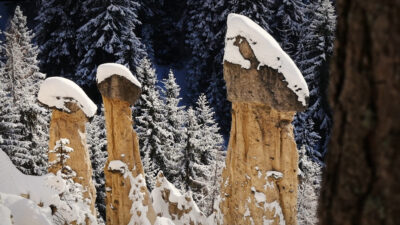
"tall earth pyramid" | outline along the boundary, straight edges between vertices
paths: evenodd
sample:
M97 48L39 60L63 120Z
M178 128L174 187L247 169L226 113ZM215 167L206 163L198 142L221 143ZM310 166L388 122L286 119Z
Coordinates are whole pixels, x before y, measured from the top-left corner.
M262 28L245 16L230 13L228 17L224 59L224 77L227 86L228 100L232 102L232 122L226 164L222 174L221 195L219 206L222 220L220 223L229 225L236 224L297 224L296 213L298 177L298 155L291 122L295 113L306 108L309 95L308 87L301 73L289 56L284 52L276 41Z
M133 224L142 225L154 224L156 219L156 215L152 205L151 199L145 183L145 178L143 168L140 157L138 139L136 132L133 129L132 111L130 106L134 104L141 94L141 85L128 69L123 65L112 63L106 63L99 66L97 70L97 85L102 95L105 111L105 116L107 135L107 144L108 158L104 172L106 181L106 223L109 225L122 225Z
M85 191L83 195L89 202L93 218L96 218L97 213L95 208L96 192L92 177L92 166L89 155L86 137L86 122L96 113L97 107L89 98L81 88L72 81L61 77L50 77L43 82L38 93L38 101L52 109L52 115L50 124L49 145L49 151L55 148L56 142L62 139L68 139L70 143L69 147L74 150L69 154L69 158L64 166L68 166L77 173L74 178L74 182L80 183ZM49 172L56 174L61 168L61 164L56 164L49 167ZM48 157L50 162L55 161L58 156L50 151Z

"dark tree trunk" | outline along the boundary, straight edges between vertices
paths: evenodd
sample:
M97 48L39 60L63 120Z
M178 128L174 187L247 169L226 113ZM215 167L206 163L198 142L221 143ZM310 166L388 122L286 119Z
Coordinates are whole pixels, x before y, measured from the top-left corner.
M338 14L338 26L335 52L331 66L332 71L329 94L331 107L334 115L333 131L328 153L319 209L320 224L400 224L400 0L337 0Z

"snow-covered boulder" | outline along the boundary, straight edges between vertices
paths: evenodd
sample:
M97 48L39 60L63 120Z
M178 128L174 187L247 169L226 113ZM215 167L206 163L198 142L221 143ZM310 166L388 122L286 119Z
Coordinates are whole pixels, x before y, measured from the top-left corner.
M140 83L127 67L116 63L106 63L100 65L97 69L97 74L96 76L98 88L103 96L109 98L122 100L127 102L133 105L140 96L141 92L141 85Z
M309 91L303 76L293 61L281 48L271 35L250 19L244 16L232 13L228 15L227 26L227 32L225 42L224 65L224 76L228 90L228 99L233 102L251 102L268 103L273 107L279 110L296 111L305 109L309 95Z
M164 176L162 172L159 172L156 185L151 194L153 201L153 206L155 211L158 216L164 217L172 220L174 224L179 225L193 224L196 225L203 225L207 224L207 219L198 207L191 197L190 193L186 193L185 195L181 194L179 190L174 187Z
M38 95L38 99L42 104L46 105L51 108L56 108L63 111L71 112L70 106L74 104L78 106L85 114L88 118L93 117L97 110L97 107L90 99L80 87L72 81L61 77L50 77L45 80L41 85Z

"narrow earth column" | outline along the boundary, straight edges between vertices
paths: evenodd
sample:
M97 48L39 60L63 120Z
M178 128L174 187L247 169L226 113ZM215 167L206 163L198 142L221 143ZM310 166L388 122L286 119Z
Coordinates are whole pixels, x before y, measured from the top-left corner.
M108 145L107 143L108 158L105 169L106 187L106 222L110 225L127 225L132 219L135 224L147 224L147 222L154 224L156 217L151 201L150 196L144 181L144 173L141 161L137 133L133 130L132 111L130 107L139 97L141 92L140 85L133 76L128 69L120 65L108 63L100 65L97 72L98 87L102 95L105 111L105 115ZM144 211L137 207L139 205L147 207ZM137 189L141 194L133 193ZM135 185L130 183L135 181Z
M304 110L308 90L303 78L295 65L270 36L247 17L231 14L228 18L228 27L224 60L224 76L227 86L228 100L232 102L232 123L225 168L222 174L220 210L223 218L222 224L297 224L296 215L297 193L298 179L297 175L298 167L298 155L291 122L296 111ZM282 65L291 66L293 70L281 70L272 63L256 52L259 48L263 51L273 55L275 60ZM288 87L293 85L299 87L294 89ZM303 89L302 93L297 92L298 88ZM233 58L229 54L237 54ZM293 75L286 71L294 71ZM239 62L237 53L241 58Z
M67 160L66 165L76 172L75 182L81 184L86 192L82 193L84 197L90 199L90 206L93 216L96 217L95 203L96 199L96 192L92 178L92 168L87 146L86 133L86 129L85 125L89 118L95 114L97 107L86 95L81 88L71 81L64 78L57 77L53 77L45 80L41 86L38 96L40 102L53 109L50 125L49 133L49 150L54 149L57 141L63 138L70 140L69 147L73 148L73 152L69 154L70 158ZM61 169L59 164L49 167L48 171L55 174ZM50 162L57 158L55 153L49 153L48 157Z

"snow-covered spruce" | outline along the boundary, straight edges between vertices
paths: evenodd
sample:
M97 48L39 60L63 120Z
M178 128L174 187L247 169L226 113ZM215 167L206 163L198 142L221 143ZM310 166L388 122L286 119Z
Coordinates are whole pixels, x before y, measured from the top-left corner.
M306 154L310 154L303 145L299 150L299 184L298 188L297 215L298 223L302 225L313 225L318 224L318 217L317 213L319 196L321 185L322 170L322 166L317 162L313 161L313 159Z
M138 133L140 148L140 152L142 159L143 166L146 178L147 185L150 191L153 189L156 182L156 178L158 171L166 169L164 161L165 157L163 152L165 142L163 142L169 134L164 128L166 126L160 126L160 124L166 124L165 110L164 101L161 99L159 91L156 85L157 80L154 68L153 68L149 59L144 58L136 69L136 71L138 78L142 84L142 93L134 109L133 113L135 121L135 129Z
M105 186L105 182L104 169L108 156L107 148L106 129L104 114L104 106L101 106L100 114L94 116L91 122L86 124L87 132L87 140L90 157L91 164L92 164L94 184L96 188L96 206L99 213L101 217L105 220L105 213L106 209L105 202L106 197Z
M304 146L308 154L315 160L321 163L327 150L332 122L331 114L325 97L325 93L328 85L329 73L328 69L329 59L333 52L333 44L335 37L336 17L334 7L332 1L328 0L318 0L310 2L306 9L310 12L308 21L302 25L302 29L297 32L299 36L298 49L294 57L299 68L302 72L309 88L310 93L309 106L305 112L298 113L295 117L293 124L296 142L299 149Z
M250 69L250 61L244 58L240 52L239 47L234 44L237 36L245 37L253 51L255 56L259 62L258 69L263 66L266 66L274 69L283 74L287 83L289 88L297 95L299 101L305 106L307 104L306 100L309 95L308 87L301 73L293 61L282 49L271 35L257 24L245 16L232 13L228 15L227 27L227 31L225 43L225 49L224 60L236 64L241 65L241 68Z
M116 75L121 76L125 78L136 86L141 87L141 85L139 81L133 75L128 68L120 64L114 63L104 63L106 64L102 64L97 68L97 72L96 77L97 83L100 83L113 75Z
M39 91L38 95L38 99L41 103L46 105L50 107L54 107L58 109L63 111L70 112L70 109L67 108L66 103L76 103L85 114L88 117L92 117L96 113L97 107L79 86L70 80L60 77L52 77L46 79L42 84Z
M5 33L5 44L0 46L4 63L0 63L1 102L0 113L0 135L3 139L0 144L0 148L6 152L16 166L20 170L25 174L36 175L41 175L45 173L47 168L47 150L48 134L47 130L48 118L48 110L40 106L36 99L40 84L44 79L46 75L39 71L37 56L39 51L32 41L33 33L28 28L26 18L18 6L15 9L14 15L10 21Z
M91 87L94 83L97 65L107 62L115 62L126 65L130 69L134 69L138 64L140 59L146 55L145 48L135 33L136 29L141 23L138 18L138 11L140 10L142 1L132 0L104 0L100 1L94 0L87 0L78 5L81 15L79 15L79 27L76 31L76 45L80 61L76 69L76 80L78 84Z

